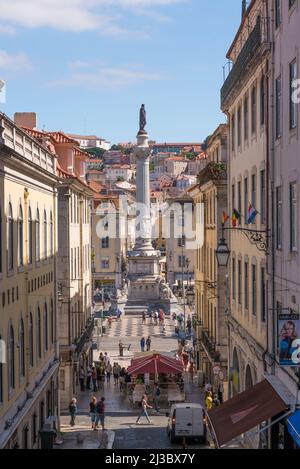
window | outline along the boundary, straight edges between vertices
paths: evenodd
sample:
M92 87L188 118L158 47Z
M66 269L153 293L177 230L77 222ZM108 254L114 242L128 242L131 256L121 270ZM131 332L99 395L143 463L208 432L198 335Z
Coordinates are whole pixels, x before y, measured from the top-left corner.
M51 343L53 346L54 342L54 331L55 327L54 318L54 314L53 301L51 298L50 309L50 317L51 325L50 323L51 331Z
M251 202L253 207L256 207L256 176L254 173L251 178L252 185L251 188Z
M297 212L298 208L297 195L297 188L296 183L292 183L291 185L290 183L290 250L293 251L297 251L298 227L298 221Z
M277 29L280 26L281 22L281 0L275 0L275 25Z
M109 237L104 237L106 238L102 238L101 243L102 250L103 249L109 248Z
M54 234L53 229L53 219L52 210L50 213L50 257L52 258L54 254L54 247L53 238Z
M39 262L40 260L40 216L39 211L37 208L36 219L36 256L36 262Z
M250 309L249 308L249 266L248 262L245 262L244 265L244 305L246 310Z
M276 246L278 250L282 249L282 188L277 186L276 191Z
M291 9L294 4L295 4L296 0L289 0L289 9Z
M238 208L237 206L239 214L241 215L242 211L241 213L242 207L241 208L242 204L241 196L242 198L241 191L241 183L239 180L238 185L238 195L237 193L238 201ZM241 216L238 221L239 226L241 223Z
M8 271L13 270L14 266L14 231L13 212L11 203L9 203L8 214Z
M37 358L40 359L41 357L41 321L40 308L38 308L37 313L37 321L36 338L37 354Z
M260 124L262 127L265 123L265 78L263 75L260 81Z
M242 302L242 265L241 260L238 260L238 302L241 306Z
M275 117L276 133L276 137L278 140L281 136L282 127L281 118L281 109L282 91L281 80L281 76L276 79L275 86L275 110L276 115Z
M232 259L232 297L234 301L236 298L236 260L234 259Z
M2 273L2 216L1 205L0 207L0 247L1 245L0 252L0 273Z
M183 268L186 267L186 257L184 254L183 256L181 255L179 256L178 257L178 264L179 268Z
M257 286L256 265L252 265L252 312L255 317L257 313Z
M231 142L232 152L236 151L235 150L235 114L232 115L231 124Z
M23 215L23 211L21 205L19 208L18 231L18 266L23 266L24 264L24 248L23 250L24 242L24 232Z
M102 257L101 262L101 268L104 269L109 269L109 257Z
M260 193L261 191L260 198L261 205L260 210L261 220L262 224L265 224L266 222L266 187L265 174L265 170L261 170L260 175Z
M249 99L247 95L244 100L244 140L246 141L248 140L249 128Z
M44 255L44 259L47 259L47 217L46 210L44 210Z
M294 98L295 88L295 81L297 78L297 64L295 59L290 65L290 79L289 77L290 83L290 128L291 130L297 127L297 104Z
M238 147L242 146L241 145L241 113L241 107L238 108L237 117L237 135Z
M181 236L183 237L178 238L178 247L185 247L186 243L186 239L185 236Z
M20 376L21 378L25 377L25 343L24 328L24 324L22 319L20 320L19 333L19 345L18 343L19 349L19 370Z
M256 95L257 91L256 90L256 86L254 86L251 93L251 128L252 134L256 133L257 119L257 99Z
M235 186L236 185L232 184L232 212L234 211L235 207Z
M32 264L33 260L33 224L31 208L29 206L28 215L28 260L29 264Z
M266 283L265 272L265 268L261 268L261 286L260 290L261 296L261 318L262 322L266 322Z
M47 305L45 302L44 309L44 349L46 353L48 350L48 316Z
M30 366L33 367L34 365L34 360L33 341L33 319L32 314L30 311L29 320L29 358Z
M248 178L245 178L244 181L244 214L245 224L247 224L248 216Z
M11 325L9 326L8 347L8 379L9 391L11 392L15 387L15 348L14 333L13 326Z

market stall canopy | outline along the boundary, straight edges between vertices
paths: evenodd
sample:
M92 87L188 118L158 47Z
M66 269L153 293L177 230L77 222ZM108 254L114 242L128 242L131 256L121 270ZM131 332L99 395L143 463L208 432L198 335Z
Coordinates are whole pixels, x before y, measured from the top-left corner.
M264 380L250 389L239 394L229 400L220 406L212 409L207 412L209 423L215 437L216 443L219 448L238 436L252 429L263 422L287 410L288 406L276 392L268 381Z
M153 374L176 374L183 373L183 366L181 362L173 358L168 357L164 355L158 354L153 354L147 356L143 358L143 357L133 360L131 366L128 368L128 372L130 375L135 374L142 374L146 373Z
M289 432L293 438L298 447L300 448L300 410L299 410L291 416L288 420L288 428Z

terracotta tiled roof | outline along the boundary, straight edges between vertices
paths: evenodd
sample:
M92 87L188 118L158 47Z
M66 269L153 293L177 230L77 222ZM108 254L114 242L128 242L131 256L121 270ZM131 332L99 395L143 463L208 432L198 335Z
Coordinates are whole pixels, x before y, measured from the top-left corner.
M69 137L65 134L62 132L48 132L48 134L52 136L57 144L67 143L71 143L75 145L74 146L78 147L79 145L79 143L75 140Z
M101 190L106 189L106 186L99 183L95 181L89 181L88 185L95 191L99 193L100 193Z

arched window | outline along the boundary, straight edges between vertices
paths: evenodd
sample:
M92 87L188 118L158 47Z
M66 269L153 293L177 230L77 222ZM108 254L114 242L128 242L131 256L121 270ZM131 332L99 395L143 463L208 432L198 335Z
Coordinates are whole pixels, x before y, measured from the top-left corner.
M43 235L44 241L43 239L44 243L44 259L47 259L47 227L47 217L46 210L44 210L44 237Z
M38 306L37 315L37 328L36 332L37 352L37 358L40 359L41 357L41 320L40 309Z
M28 260L29 264L32 264L33 260L33 224L31 208L29 206L28 215Z
M9 391L12 391L15 387L15 348L14 333L13 326L11 325L9 326L8 337L8 379Z
M37 262L40 261L40 218L39 211L37 208L36 219L36 256L36 260Z
M54 252L52 251L54 251L53 240L53 216L51 211L50 214L50 257L53 257Z
M34 365L34 360L33 341L33 319L32 314L30 311L29 320L29 352L30 366L33 367Z
M20 205L19 209L18 228L18 265L23 267L24 263L24 232L23 213L22 206Z
M20 377L24 377L25 375L25 345L24 326L23 319L20 320L19 333L19 369Z
M13 216L13 212L11 203L9 203L8 216L8 270L12 270L14 267L14 233Z
M44 309L44 349L47 353L48 349L48 318L47 305L45 302Z
M53 301L51 298L50 311L50 317L51 325L50 323L51 331L51 344L54 344L54 330L55 326L54 321L54 314Z

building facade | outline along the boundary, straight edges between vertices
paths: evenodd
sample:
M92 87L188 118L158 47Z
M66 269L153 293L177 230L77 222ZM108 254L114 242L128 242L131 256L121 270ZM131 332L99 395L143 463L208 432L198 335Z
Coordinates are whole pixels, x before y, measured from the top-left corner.
M58 323L56 289L55 283L57 255L57 194L56 157L49 149L46 141L42 143L28 135L4 115L0 113L0 186L1 190L0 201L1 205L0 226L1 247L0 268L0 334L5 353L4 362L0 364L0 448L39 448L41 443L39 432L47 421L55 422L57 429L59 425L58 375L59 367L58 338L57 331Z
M228 127L225 123L218 127L209 140L207 148L207 165L198 176L199 184L189 191L196 204L204 204L204 241L203 246L199 246L196 253L195 276L195 309L197 324L197 363L202 379L207 379L213 386L215 392L221 392L225 401L228 395L228 334L227 313L229 305L227 299L228 279L226 267L218 267L215 254L222 231L223 212L227 213L227 169L228 147Z
M246 235L248 229L259 230L265 232L267 228L267 167L268 143L267 100L267 78L271 56L270 37L270 3L260 0L253 0L244 12L241 24L227 55L232 64L232 69L221 90L221 106L228 119L230 137L228 175L229 212L231 216L235 210L239 213L236 230L230 230L229 241L231 252L229 272L230 287L229 322L229 356L230 378L229 395L234 395L251 387L263 379L265 370L264 354L267 348L267 296L266 292L267 266L266 252L256 243L252 243ZM255 218L249 221L250 205L260 213Z

